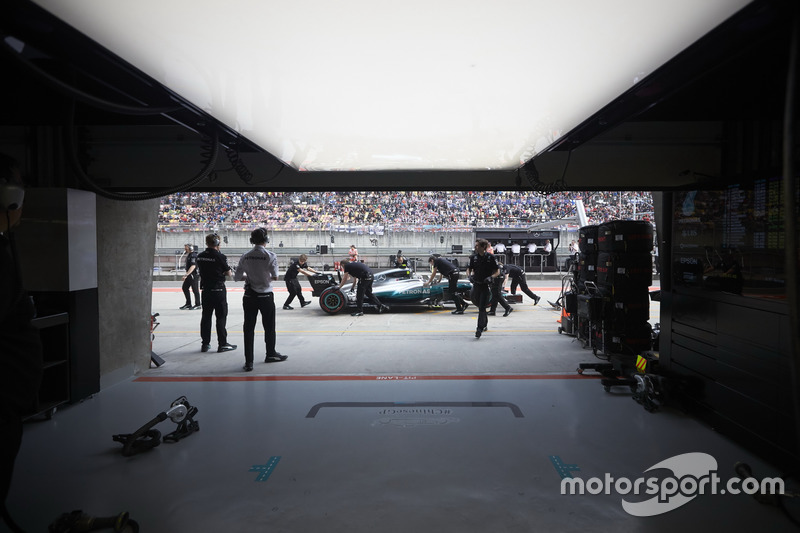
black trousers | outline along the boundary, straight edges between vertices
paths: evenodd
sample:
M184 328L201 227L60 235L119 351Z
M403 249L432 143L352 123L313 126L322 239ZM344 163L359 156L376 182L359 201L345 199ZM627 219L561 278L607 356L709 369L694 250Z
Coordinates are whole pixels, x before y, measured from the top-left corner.
M448 289L455 304L457 309L463 309L466 305L465 301L457 292L459 276L459 272L454 272L448 276Z
M191 299L190 288L194 295L195 306L200 305L201 303L199 288L199 277L192 275L190 275L183 281L182 290L185 297L187 306L192 306Z
M502 294L503 277L498 277L492 282L491 286L492 302L491 300L490 310L493 314L496 310L498 303L507 312L511 307L506 300Z
M270 292L263 294L252 293L252 294L245 293L242 302L244 314L244 321L243 325L245 361L247 365L252 365L254 360L254 344L255 328L259 311L261 313L262 323L265 332L266 356L274 356L276 352L275 348L276 340L276 324L274 294Z
M379 307L382 305L380 301L373 293L372 287L373 285L373 279L371 276L363 279L359 279L356 295L357 309L359 312L363 312L363 302L366 297L374 306Z
M206 289L202 291L202 313L200 325L202 344L210 344L211 334L212 314L216 320L216 331L219 345L227 344L227 335L226 324L228 311L228 307L225 289Z
M512 278L510 289L512 295L516 293L517 286L519 286L522 292L534 300L537 296L532 292L528 286L526 281L524 275L517 278Z
M2 437L0 440L0 505L4 505L8 495L13 475L14 465L17 456L22 442L23 426L22 417L16 414L10 415L0 414L0 434Z
M471 299L473 303L478 309L477 329L482 331L488 324L488 317L486 307L489 305L491 297L491 292L488 284L482 283L473 284L471 295Z
M39 335L39 330L26 321L15 322L12 318L6 323L0 324L1 328L9 328L4 332L1 350L2 358L2 368L0 372L0 505L5 505L13 476L15 462L22 442L23 428L23 417L36 411L39 407L39 393L43 369L43 350Z
M291 280L285 280L285 282L289 295L283 305L285 306L289 305L296 296L302 305L306 302L302 294L302 289L299 280L296 278Z

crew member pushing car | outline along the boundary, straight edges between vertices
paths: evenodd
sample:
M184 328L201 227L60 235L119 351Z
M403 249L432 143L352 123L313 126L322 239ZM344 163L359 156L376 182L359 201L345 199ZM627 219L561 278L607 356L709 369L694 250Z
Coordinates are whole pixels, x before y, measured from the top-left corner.
M523 292L534 300L534 305L538 304L540 297L531 291L527 284L525 274L520 267L513 265L506 264L504 267L505 272L511 280L510 291L512 295L516 293L516 289L518 284L522 292Z
M297 278L299 272L309 277L313 273L319 273L307 265L307 255L303 254L297 259L291 260L284 276L284 279L289 295L283 305L283 310L293 310L290 304L296 296L300 302L301 308L312 303L304 299L299 281Z
M352 262L347 259L343 259L340 264L345 273L338 287L340 291L350 277L353 277L353 284L351 290L358 280L357 296L356 296L357 310L350 315L353 316L363 316L363 303L365 295L372 304L376 306L379 313L390 308L381 303L379 299L373 294L372 288L374 277L372 271L366 264L358 262Z
M510 304L507 302L502 293L502 289L504 284L505 278L503 266L502 262L498 262L498 266L500 269L500 275L493 279L491 286L491 290L492 298L490 307L489 316L495 316L498 304L505 310L503 317L507 317L513 310Z
M457 308L451 314L463 314L469 305L457 292L459 273L459 269L449 261L442 257L437 257L433 255L429 257L429 264L432 265L432 272L428 280L422 287L427 287L432 283L438 271L443 278L447 278L449 283L448 288Z
M475 337L480 339L482 332L488 330L488 318L486 308L491 298L490 285L494 282L494 278L499 277L500 271L494 255L487 252L490 243L485 239L477 239L475 246L475 253L470 257L469 270L472 274L469 278L473 285L471 295L471 299L478 309L478 319Z

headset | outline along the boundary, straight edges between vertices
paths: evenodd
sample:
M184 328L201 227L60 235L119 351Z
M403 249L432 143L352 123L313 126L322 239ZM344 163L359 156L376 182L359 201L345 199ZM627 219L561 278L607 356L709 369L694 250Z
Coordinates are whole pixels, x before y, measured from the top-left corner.
M20 186L9 183L6 179L0 179L0 212L7 212L21 208L24 200L24 189Z
M213 247L219 246L221 241L220 240L219 235L215 233L206 237L206 244Z
M267 231L265 228L258 228L251 233L250 242L252 244L260 244L268 242Z

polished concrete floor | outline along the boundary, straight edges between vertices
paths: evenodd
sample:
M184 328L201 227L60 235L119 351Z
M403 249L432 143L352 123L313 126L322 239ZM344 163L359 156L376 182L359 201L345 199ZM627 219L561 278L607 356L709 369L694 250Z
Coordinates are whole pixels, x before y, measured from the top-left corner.
M650 505L652 495L621 494L613 487L599 494L562 495L562 476L591 481L666 477L667 470L645 471L678 455L703 453L723 483L734 477L733 465L740 460L749 463L757 476L776 476L779 472L692 417L671 408L647 413L624 386L606 392L592 373L576 374L578 364L597 360L573 338L556 332L558 313L544 302L557 299L560 282L532 282L533 289L545 298L535 307L527 297L508 318L490 317L489 331L479 340L474 339L475 308L460 317L441 310L410 309L387 314L325 316L317 305L278 312L278 350L291 356L283 363L257 363L254 373L243 373L243 351L199 353L199 311L179 311L182 299L174 284L154 287L153 310L161 314L153 349L166 363L105 389L91 398L59 410L52 419L28 422L9 501L11 513L27 531L42 531L62 513L78 509L102 517L128 511L143 532L228 531L336 532L639 531L796 531L783 513L744 494L702 494L690 499L666 498L651 516L637 516L628 503ZM149 451L126 458L111 435L133 433L182 396L195 408L200 430L175 443L165 442ZM241 346L240 293L230 290L230 341ZM153 426L165 435L178 427L170 419ZM678 457L670 468L679 477Z
M348 311L328 316L319 306L317 299L306 293L312 304L302 309L295 298L290 312L281 309L287 295L285 288L279 284L275 299L277 307L277 351L289 355L287 362L265 364L260 322L256 330L256 363L253 374L286 375L450 375L544 373L573 373L581 361L596 360L591 352L583 349L575 338L558 334L559 312L548 303L558 299L563 285L557 276L543 281L531 280L528 285L542 298L537 306L526 296L508 317L489 317L489 330L477 341L474 336L477 322L477 310L473 305L461 316L452 316L453 304L446 304L445 309L429 309L425 307L394 307L392 312L380 314L367 310L364 316L352 317ZM214 352L218 341L212 331L212 352L201 353L199 332L200 310L183 311L178 309L185 301L178 285L173 282L157 282L154 287L153 312L159 313L153 348L167 363L160 368L151 370L147 375L241 375L244 361L242 335L243 312L241 306L242 284L228 282L228 341L239 346L237 350L220 354ZM658 302L651 302L651 323L658 323L659 311Z

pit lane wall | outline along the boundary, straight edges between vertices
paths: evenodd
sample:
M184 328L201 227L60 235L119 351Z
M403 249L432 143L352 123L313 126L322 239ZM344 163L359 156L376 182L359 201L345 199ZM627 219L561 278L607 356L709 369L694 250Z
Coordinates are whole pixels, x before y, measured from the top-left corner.
M359 256L372 268L390 268L393 264L394 255L401 249L406 258L420 260L423 268L427 268L427 257L433 253L466 260L472 250L477 233L483 233L487 228L465 228L455 231L394 231L382 233L335 231L268 231L269 241L267 247L278 255L281 271L288 263L289 258L304 253L309 256L309 265L317 270L327 265L331 267L337 261L346 257L351 243L359 250ZM154 260L154 279L171 280L183 269L184 244L196 245L201 252L205 247L205 236L214 230L199 230L187 227L160 228L157 233ZM238 229L216 229L222 240L221 251L227 255L231 263L235 263L240 255L251 248L249 241L250 231ZM577 228L558 230L560 247L556 252L560 256L565 255L568 242L578 239ZM518 228L512 228L521 238L529 238L528 234ZM453 246L462 246L462 252L453 254Z
M402 249L406 253L417 249L439 253L449 252L453 245L461 245L466 250L472 250L475 236L474 230L438 232L428 231L406 231L378 233L371 233L315 231L270 231L268 235L270 241L268 245L277 252L282 248L292 249L292 253L308 253L320 246L327 246L327 254L346 257L350 245L355 244L361 254L368 254L371 248L384 248L391 249L393 254ZM187 228L177 228L169 231L159 230L156 239L156 249L166 251L183 250L183 245L187 243L197 245L201 250L205 248L204 242L205 236L214 230L200 231ZM222 248L250 250L251 246L249 242L250 230L220 229L217 232L223 240Z

